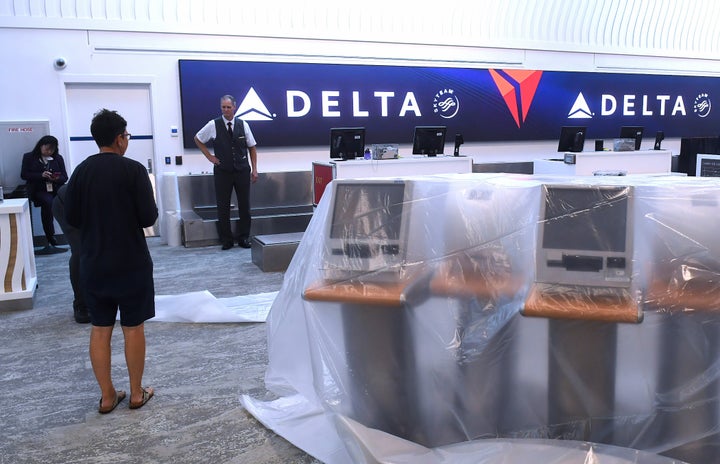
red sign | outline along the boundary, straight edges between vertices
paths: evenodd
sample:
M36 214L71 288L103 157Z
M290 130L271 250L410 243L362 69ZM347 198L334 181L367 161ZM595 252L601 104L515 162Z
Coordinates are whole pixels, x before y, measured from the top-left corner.
M333 165L317 163L312 163L313 187L313 205L316 206L320 201L327 185L333 180Z

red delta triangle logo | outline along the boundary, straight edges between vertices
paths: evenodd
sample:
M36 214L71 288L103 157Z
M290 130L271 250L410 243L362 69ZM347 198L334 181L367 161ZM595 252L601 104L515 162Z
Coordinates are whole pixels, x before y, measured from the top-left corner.
M514 119L518 128L524 123L539 84L543 71L527 70L491 70L489 71L499 91Z

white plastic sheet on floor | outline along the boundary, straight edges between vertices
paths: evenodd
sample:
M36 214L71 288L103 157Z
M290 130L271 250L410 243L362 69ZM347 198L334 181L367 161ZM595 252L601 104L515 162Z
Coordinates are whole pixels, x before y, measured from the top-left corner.
M265 322L272 304L278 292L272 292L224 298L216 298L208 291L201 291L175 295L161 295L155 297L156 315L149 322L223 323L242 323Z
M692 463L720 462L712 456L720 450L720 349L718 273L720 266L720 180L634 177L572 178L472 174L464 175L333 181L324 193L290 265L268 316L268 363L265 386L279 398L268 402L242 395L241 402L261 423L326 464L370 463L417 464L658 464L682 461L663 456L693 456ZM547 316L525 314L531 288L537 282L536 252L547 246L572 248L578 242L594 241L597 249L626 252L628 257L595 259L573 254L565 261L548 258L551 273L568 266L588 278L589 263L611 263L608 276L638 296L641 313L623 310L620 321L611 321L616 307L609 299L593 300L583 308L551 303L568 311ZM541 205L548 207L549 185L570 184L573 190L589 188L597 205L572 209L575 200L556 203L557 220L568 219L582 232L566 240L538 241L539 229L557 223L539 219ZM607 230L620 230L627 222L629 233L611 237L612 241L635 246L611 247L604 242ZM622 215L608 221L605 212ZM596 189L606 185L629 188Z

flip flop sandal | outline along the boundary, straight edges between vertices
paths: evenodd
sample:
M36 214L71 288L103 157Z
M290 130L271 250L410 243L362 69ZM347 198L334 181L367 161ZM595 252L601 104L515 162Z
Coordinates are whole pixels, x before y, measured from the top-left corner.
M142 402L136 403L129 402L129 409L138 409L145 405L154 395L154 392L149 392L144 388L142 388L143 394Z
M101 414L106 414L112 412L117 406L121 402L126 398L126 391L116 391L114 400L112 405L108 407L102 407L102 396L99 402L98 411Z

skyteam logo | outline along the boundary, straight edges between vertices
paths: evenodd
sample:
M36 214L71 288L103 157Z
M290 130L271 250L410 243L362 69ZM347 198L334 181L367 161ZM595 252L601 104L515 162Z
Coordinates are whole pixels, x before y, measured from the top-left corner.
M459 100L453 89L443 89L436 93L433 100L433 110L435 114L439 114L442 118L449 119L454 117L458 113L460 106Z
M700 93L695 99L693 107L693 110L695 114L702 118L709 116L711 109L711 101L707 93Z
M276 116L276 114L271 114L267 107L260 98L256 91L251 87L239 106L235 115L246 121L272 121Z

